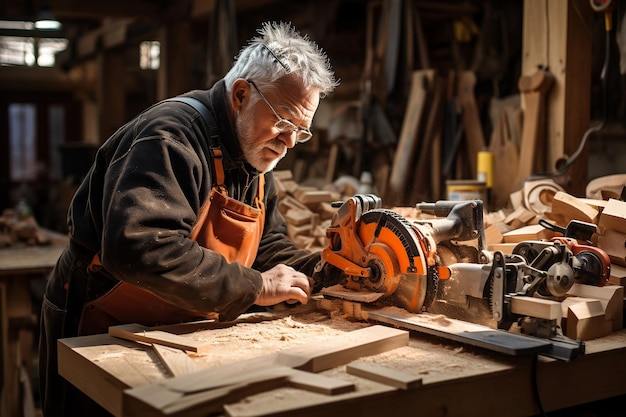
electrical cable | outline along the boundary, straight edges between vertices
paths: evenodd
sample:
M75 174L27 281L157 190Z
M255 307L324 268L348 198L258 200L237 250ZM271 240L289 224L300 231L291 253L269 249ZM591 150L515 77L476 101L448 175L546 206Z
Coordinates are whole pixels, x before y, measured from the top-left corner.
M531 380L534 398L536 403L539 410L539 415L544 417L548 417L544 410L539 391L538 386L538 355L534 355L532 358L531 371Z

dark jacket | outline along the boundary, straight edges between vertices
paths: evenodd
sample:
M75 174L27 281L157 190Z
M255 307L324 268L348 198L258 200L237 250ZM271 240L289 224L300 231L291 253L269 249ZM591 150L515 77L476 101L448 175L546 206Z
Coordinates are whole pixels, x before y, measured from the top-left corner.
M265 174L265 205L267 210L264 230L256 260L251 269L236 263L229 263L219 254L203 248L189 238L200 208L210 193L213 178L209 147L219 141L224 153L225 184L230 197L249 204L257 193L260 173L244 161L227 109L228 101L224 82L220 81L212 89L192 91L184 95L196 98L208 107L217 127L210 139L208 126L197 111L185 103L168 101L155 104L115 132L99 149L94 165L79 188L71 204L68 220L71 240L88 253L98 253L103 266L101 274L114 280L122 280L150 291L159 297L180 307L201 312L218 312L221 319L231 319L244 312L253 304L261 290L261 273L280 263L290 265L310 276L320 256L299 249L286 238L286 226L277 206L277 192L272 172Z

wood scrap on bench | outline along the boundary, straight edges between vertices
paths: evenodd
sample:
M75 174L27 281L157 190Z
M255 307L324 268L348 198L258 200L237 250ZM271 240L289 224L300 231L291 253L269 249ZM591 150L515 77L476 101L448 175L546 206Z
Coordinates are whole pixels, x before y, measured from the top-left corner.
M210 349L210 345L205 343L196 342L187 338L163 331L156 330L152 330L148 327L142 326L138 324L126 324L128 325L110 326L108 334L112 336L138 342L153 343L193 352L200 354L207 353Z
M347 373L357 376L365 378L388 385L405 390L414 389L422 386L422 378L400 371L383 366L370 363L351 363L346 366Z

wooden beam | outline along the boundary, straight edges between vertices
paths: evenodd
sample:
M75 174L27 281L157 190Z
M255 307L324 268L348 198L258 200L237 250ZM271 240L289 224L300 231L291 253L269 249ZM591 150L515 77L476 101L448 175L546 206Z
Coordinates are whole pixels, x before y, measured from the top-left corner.
M584 133L590 126L591 63L592 35L591 29L593 13L587 0L525 0L524 5L522 69L522 76L532 74L539 68L548 68L555 78L555 84L547 102L547 137L546 164L543 171L554 171L559 160L574 153L578 147ZM587 181L587 159L588 151L586 147L566 176L560 181L565 190L577 196L584 196Z

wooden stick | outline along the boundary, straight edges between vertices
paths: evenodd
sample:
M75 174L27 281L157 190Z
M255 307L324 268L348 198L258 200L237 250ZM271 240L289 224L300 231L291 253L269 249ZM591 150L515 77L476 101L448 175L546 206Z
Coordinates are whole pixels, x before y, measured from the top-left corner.
M357 376L365 378L388 385L405 390L412 389L422 386L422 378L386 367L370 363L354 363L352 364L348 364L346 368L347 373Z
M137 324L122 325L109 327L109 335L137 342L153 343L202 354L208 352L210 348L210 345L194 341L184 337L161 331L153 330L148 330L151 329Z

